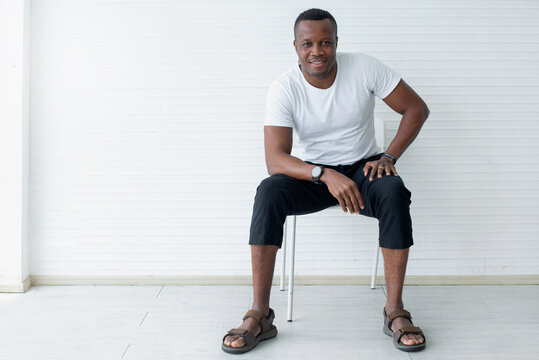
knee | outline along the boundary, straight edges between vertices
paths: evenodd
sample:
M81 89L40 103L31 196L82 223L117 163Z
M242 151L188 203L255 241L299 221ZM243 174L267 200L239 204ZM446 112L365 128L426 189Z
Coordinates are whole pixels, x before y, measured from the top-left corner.
M393 204L398 205L404 205L408 206L411 202L411 192L405 187L404 183L400 177L394 176L385 176L380 180L385 179L382 189L381 196L383 201L387 201Z
M285 176L281 174L277 174L269 177L263 180L258 187L256 193L255 202L262 204L271 204L286 199L287 189L287 180Z

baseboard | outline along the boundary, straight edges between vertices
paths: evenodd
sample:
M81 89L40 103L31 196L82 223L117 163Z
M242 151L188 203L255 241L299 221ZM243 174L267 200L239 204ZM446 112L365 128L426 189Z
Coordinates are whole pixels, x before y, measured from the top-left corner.
M177 276L165 277L161 276L131 277L73 277L31 276L31 285L152 285L251 285L253 279L249 276ZM405 285L539 285L539 275L510 275L506 276L406 276ZM370 285L371 276L295 276L295 285ZM384 285L384 280L383 276L378 276L376 285ZM279 285L280 277L274 277L273 285ZM286 285L289 279L286 278Z
M28 276L24 281L15 283L4 284L0 284L0 293L23 293L27 291L30 288L31 284L31 276Z

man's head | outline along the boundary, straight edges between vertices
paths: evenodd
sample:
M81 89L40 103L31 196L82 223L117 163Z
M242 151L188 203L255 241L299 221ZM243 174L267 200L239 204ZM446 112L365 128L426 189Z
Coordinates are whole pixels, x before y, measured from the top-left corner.
M327 11L321 9L313 8L301 13L296 19L294 25L294 39L297 40L297 32L296 32L298 25L301 21L320 21L326 19L330 21L334 29L334 37L337 38L337 25L336 21L332 15Z
M298 55L301 68L306 77L313 77L319 79L327 78L335 69L337 41L338 42L336 21L330 13L326 11L318 9L309 9L298 16L294 25L294 46Z

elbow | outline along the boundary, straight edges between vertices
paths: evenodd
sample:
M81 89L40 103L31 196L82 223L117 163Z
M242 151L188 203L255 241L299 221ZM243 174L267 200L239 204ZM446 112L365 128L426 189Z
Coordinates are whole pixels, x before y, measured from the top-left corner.
M430 110L426 104L424 102L423 105L421 109L421 113L422 123L424 123L427 119L430 114Z
M282 162L277 159L273 159L272 161L268 161L266 162L267 170L268 175L283 174L285 170L285 167L284 167Z
M280 166L277 164L273 163L273 164L267 166L267 171L270 176L272 175L279 174L283 173L284 170L282 166Z
M267 170L268 175L272 176L273 175L281 173L281 171L274 167L268 167Z
M278 173L278 170L276 165L274 161L271 161L271 159L267 159L266 162L267 172L270 176L275 174Z
M430 110L425 103L425 116L424 121L426 121L426 120L430 114Z
M266 154L266 163L267 171L270 176L276 174L280 174L285 172L286 166L285 167L286 162L286 158L290 156L290 153L286 152L275 152L270 154Z
M424 124L428 117L430 113L428 106L424 103L411 107L407 112L406 110L405 114L407 113L413 119L422 126Z

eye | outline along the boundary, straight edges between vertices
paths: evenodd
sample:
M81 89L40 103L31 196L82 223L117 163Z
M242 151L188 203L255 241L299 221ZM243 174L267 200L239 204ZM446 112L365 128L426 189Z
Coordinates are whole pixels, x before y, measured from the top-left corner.
M311 45L311 43L309 42L305 42L307 43L303 43L302 46L305 47L310 47Z

